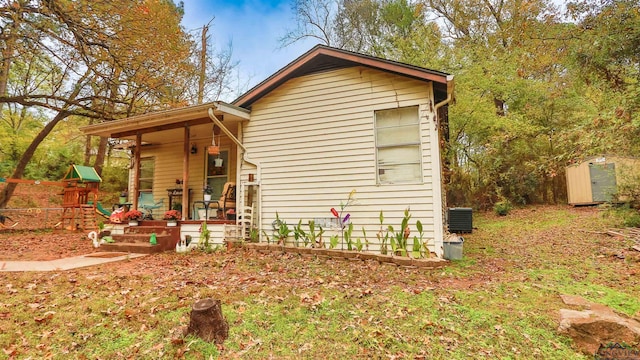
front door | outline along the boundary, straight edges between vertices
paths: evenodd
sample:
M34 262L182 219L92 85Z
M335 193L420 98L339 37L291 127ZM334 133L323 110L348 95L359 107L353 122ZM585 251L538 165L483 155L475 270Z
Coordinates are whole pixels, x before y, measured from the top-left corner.
M609 164L589 164L589 168L592 190L592 202L606 202L612 200L612 196L616 191L616 187L615 164L611 163Z
M221 150L219 155L211 155L207 154L207 168L206 166L207 184L213 189L212 200L216 200L220 198L225 184L228 180L228 166L229 152L226 150Z

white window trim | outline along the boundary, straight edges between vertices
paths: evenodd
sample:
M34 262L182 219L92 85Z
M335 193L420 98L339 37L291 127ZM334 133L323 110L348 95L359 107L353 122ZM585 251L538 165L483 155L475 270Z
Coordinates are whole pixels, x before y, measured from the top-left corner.
M411 185L424 183L424 166L422 136L422 128L421 107L418 105L410 105L408 106L402 106L395 108L386 108L374 110L373 115L374 132L375 142L375 167L376 185L392 185L407 184ZM388 148L398 146L402 146L404 145L417 145L418 149L418 156L419 160L417 163L419 166L420 175L417 181L410 180L399 182L382 182L380 179L379 159L378 157L379 149L384 148ZM379 146L378 131L376 119L376 114L379 112L389 110L402 109L404 108L415 108L417 115L417 124L419 135L418 141L416 142L399 143L391 145ZM393 128L391 127L382 127L385 128Z

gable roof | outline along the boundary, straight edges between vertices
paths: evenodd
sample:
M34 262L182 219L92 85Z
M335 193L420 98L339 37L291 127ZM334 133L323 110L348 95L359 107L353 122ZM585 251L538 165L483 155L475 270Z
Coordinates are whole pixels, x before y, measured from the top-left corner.
M448 90L447 85L452 79L451 74L389 60L322 45L317 45L233 101L233 105L245 108L250 108L252 104L282 84L290 79L314 73L350 67L357 66L364 66L424 81L433 81L436 103L447 98Z

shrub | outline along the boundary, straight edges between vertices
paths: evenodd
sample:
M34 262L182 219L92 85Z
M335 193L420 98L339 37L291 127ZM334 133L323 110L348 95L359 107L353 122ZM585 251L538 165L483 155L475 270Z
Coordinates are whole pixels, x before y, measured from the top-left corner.
M508 201L505 200L495 203L493 209L496 214L500 216L505 216L511 211L512 207L511 203Z
M629 212L624 218L624 219L623 223L625 227L640 227L640 214L636 211L632 212Z

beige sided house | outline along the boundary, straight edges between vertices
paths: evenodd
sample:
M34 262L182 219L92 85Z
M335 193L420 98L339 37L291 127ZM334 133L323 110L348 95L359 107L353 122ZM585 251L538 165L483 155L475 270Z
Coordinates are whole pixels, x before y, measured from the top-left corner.
M424 226L424 240L429 239L431 250L441 256L445 225L440 157L440 126L447 121L447 105L453 97L453 77L445 73L329 47L318 45L231 103L218 102L147 114L85 127L86 134L134 140L130 193L151 192L156 202L162 201L158 214L169 207L169 194L173 203L183 204L182 235L196 232L203 216L203 185L209 183L214 189L213 199L218 198L226 181L236 183L236 219L251 219L262 242L272 235L276 214L292 228L301 220L305 226L311 219L326 229L324 242L339 229L330 208L339 209L354 188L356 201L345 209L355 230L352 236L364 240L363 227L372 250L377 247L376 233L380 230L379 214L383 212L385 229L389 225L399 228L405 209L410 208L411 239L417 232L415 224L419 219ZM222 242L223 231L215 226L230 222L209 220L215 242ZM213 142L220 148L220 155L209 155L207 149ZM137 207L136 196L130 196L130 200ZM209 212L209 217L216 215L214 210Z

